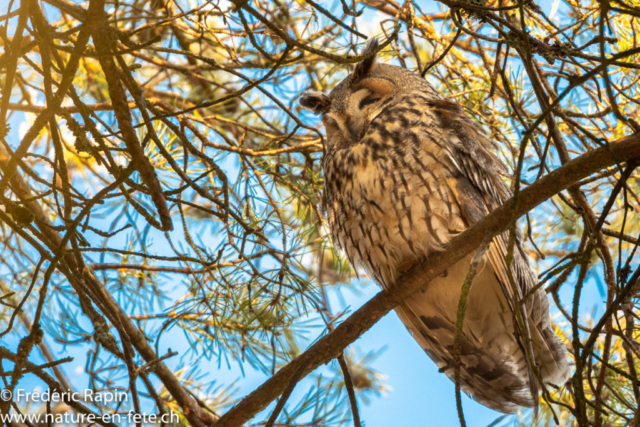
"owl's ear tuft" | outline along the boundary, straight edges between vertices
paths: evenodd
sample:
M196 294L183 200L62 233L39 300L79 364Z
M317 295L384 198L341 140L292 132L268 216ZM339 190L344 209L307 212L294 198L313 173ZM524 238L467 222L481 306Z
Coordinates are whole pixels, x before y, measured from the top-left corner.
M320 114L327 111L330 105L330 101L328 96L322 92L316 91L305 91L301 96L299 100L299 104L304 108L310 110L316 114Z
M365 48L362 53L362 55L370 55L357 64L352 74L352 78L351 82L356 83L364 78L376 67L377 63L377 52L379 45L377 38L372 38L367 44ZM372 54L372 52L376 52Z

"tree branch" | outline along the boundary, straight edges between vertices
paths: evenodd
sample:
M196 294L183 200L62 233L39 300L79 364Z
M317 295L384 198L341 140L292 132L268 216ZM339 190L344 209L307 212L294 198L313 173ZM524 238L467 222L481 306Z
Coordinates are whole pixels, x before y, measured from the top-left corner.
M241 426L266 407L285 390L294 374L305 376L321 365L327 363L370 328L386 314L413 293L427 286L430 281L442 274L445 270L500 233L506 230L514 216L519 217L576 182L602 169L621 162L640 157L640 134L626 137L587 153L569 162L545 176L530 186L520 191L516 208L512 198L485 218L452 240L445 251L432 255L427 265L414 267L400 279L396 286L390 291L381 291L336 328L335 331L319 339L315 344L284 367L220 418L213 426L220 427Z

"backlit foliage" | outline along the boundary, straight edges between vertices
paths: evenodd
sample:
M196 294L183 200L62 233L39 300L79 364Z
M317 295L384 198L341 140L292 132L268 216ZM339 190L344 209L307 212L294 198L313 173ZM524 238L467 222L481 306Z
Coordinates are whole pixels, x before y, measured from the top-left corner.
M367 37L378 36L382 46L380 60L416 70L486 128L513 174L505 177L514 189L523 188L572 159L639 130L640 2L555 0L552 5L526 0L407 1L381 0L353 1L97 0L10 0L0 8L0 88L0 204L0 331L6 388L18 388L35 375L52 388L126 390L131 397L123 407L86 403L72 411L180 412L182 424L210 425L238 399L237 382L214 381L217 375L197 368L202 359L272 375L347 316L327 302L344 285L363 286L329 240L320 209L323 141L318 118L298 110L297 97L305 89L328 91L347 75ZM634 161L620 163L582 181L533 210L521 224L544 286L556 304L551 311L570 351L576 373L570 385L544 394L538 419L526 413L502 422L547 425L555 419L562 425L634 425L640 396L637 293L639 284L640 187ZM353 389L363 405L385 391L384 376L370 368L371 355L341 358L352 372L333 366L300 383L303 394L292 397L277 417L278 425L344 425L354 418L348 396ZM66 374L63 356L74 355L84 375ZM274 425L269 412L262 412L251 422ZM46 343L64 344L64 351L52 355ZM12 411L45 411L19 404ZM9 411L9 402L0 402L0 413Z

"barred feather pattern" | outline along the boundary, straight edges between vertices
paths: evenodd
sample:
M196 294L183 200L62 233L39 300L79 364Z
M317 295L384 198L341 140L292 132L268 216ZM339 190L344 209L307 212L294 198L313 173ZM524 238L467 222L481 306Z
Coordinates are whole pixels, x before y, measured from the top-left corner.
M323 164L325 175L323 203L334 243L346 253L352 265L365 270L383 288L392 288L402 273L418 263L429 263L429 254L444 250L451 239L482 218L510 197L510 191L499 175L505 168L491 152L491 142L482 129L466 116L459 105L444 98L422 78L411 72L394 66L369 64L367 70L357 70L357 80L348 78L331 91L322 114L328 137ZM510 268L505 261L509 235L505 234L495 238L480 265L469 295L461 342L461 388L475 400L497 411L513 413L521 406L537 406L538 377L547 384L562 385L569 375L566 351L551 328L546 294L539 288L524 301L521 326L514 315L515 302L527 294L538 282L518 244ZM439 367L453 380L453 346L457 307L462 285L472 259L468 256L401 304L395 311L414 338ZM531 358L526 357L525 341L531 341ZM522 340L526 333L532 340Z

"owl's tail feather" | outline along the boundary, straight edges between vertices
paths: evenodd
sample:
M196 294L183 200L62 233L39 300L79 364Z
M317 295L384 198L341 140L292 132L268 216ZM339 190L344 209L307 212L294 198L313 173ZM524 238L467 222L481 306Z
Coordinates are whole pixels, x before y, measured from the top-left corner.
M523 353L522 348L514 334L513 315L500 283L491 264L487 262L479 268L469 294L460 346L460 369L461 389L481 404L500 412L513 413L521 407L535 407L538 399L537 393L532 393L528 365ZM396 310L400 318L423 349L446 374L449 378L455 381L455 371L453 363L456 315L460 294L460 285L468 273L470 256L448 269L446 274L431 281L422 292L415 293L401 304ZM545 382L562 381L564 374L559 375L555 372L563 372L565 364L559 342L548 326L548 309L543 305L540 309L531 310L529 320L531 332L534 343L534 356L540 368Z
M483 353L482 348L472 344L470 340L463 336L461 340L461 365L460 370L461 390L481 404L499 412L508 413L516 413L520 407L535 407L536 401L531 396L526 378L526 363L523 359L515 363L508 355L501 360L496 359L496 355ZM455 371L452 358L453 350L453 328L449 337L443 339L443 330L438 331L438 336L433 334L405 303L395 309L400 318L426 353L445 373L455 383Z
M570 376L570 368L567 362L567 357L566 350L561 344L550 325L542 325L530 325L531 335L536 363L540 366L543 382L548 385L561 386L566 383Z

